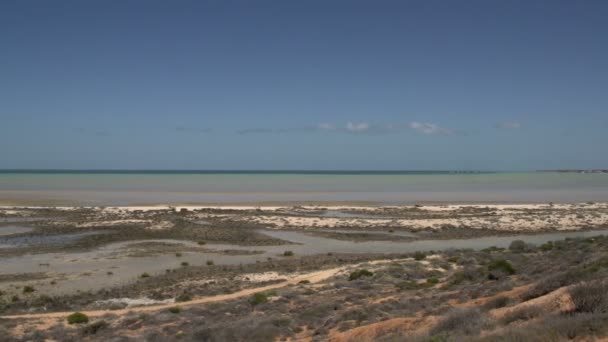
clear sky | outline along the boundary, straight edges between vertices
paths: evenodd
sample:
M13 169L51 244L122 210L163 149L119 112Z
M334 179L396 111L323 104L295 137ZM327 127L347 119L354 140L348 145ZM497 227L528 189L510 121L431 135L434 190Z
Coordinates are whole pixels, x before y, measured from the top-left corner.
M60 1L4 0L0 2L0 168L237 169L467 169L516 170L559 168L608 168L608 1L508 0L453 1L313 0L238 1L228 0L198 1Z

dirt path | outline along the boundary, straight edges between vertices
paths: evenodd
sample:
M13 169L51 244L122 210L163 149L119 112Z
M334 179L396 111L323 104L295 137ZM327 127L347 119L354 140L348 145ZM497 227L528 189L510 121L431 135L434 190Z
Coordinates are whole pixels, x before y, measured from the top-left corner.
M283 282L260 287L252 288L243 290L229 294L204 297L185 302L165 304L131 308L116 310L104 310L80 311L90 317L99 317L107 314L122 315L132 312L148 312L161 310L176 306L185 307L194 305L235 299L252 295L256 293L280 288L291 285L295 285L302 281L307 281L311 283L319 282L327 279L346 269L348 267L354 267L351 265L326 270L318 271L300 275L294 276ZM60 312L40 313L16 315L4 316L0 316L0 319L31 319L35 320L54 319L59 319L64 318L73 313L73 310L68 312Z

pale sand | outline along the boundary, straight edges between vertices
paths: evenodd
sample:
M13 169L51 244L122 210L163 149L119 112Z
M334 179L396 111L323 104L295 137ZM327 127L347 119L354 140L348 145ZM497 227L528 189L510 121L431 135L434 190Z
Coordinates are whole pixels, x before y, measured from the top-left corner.
M608 225L608 203L581 203L577 204L487 204L463 205L458 204L444 205L406 206L353 206L341 205L327 206L319 205L297 206L192 206L138 206L116 207L88 207L97 210L101 220L93 220L78 225L84 227L126 224L148 224L150 229L166 229L171 227L170 222L151 222L144 220L126 219L134 211L171 210L184 210L193 211L207 209L216 210L220 213L197 213L198 218L215 218L236 221L254 222L275 229L295 228L302 229L331 228L384 228L437 229L448 226L511 231L570 230ZM321 210L346 211L356 211L379 217L348 218L305 216L307 212ZM29 210L43 207L22 207L6 206L0 208L0 214L30 216ZM385 210L400 210L410 210L406 217L384 217ZM124 215L125 219L109 221L102 219L105 214L119 216ZM493 215L471 215L471 210L485 210ZM58 207L59 210L74 210L79 207Z

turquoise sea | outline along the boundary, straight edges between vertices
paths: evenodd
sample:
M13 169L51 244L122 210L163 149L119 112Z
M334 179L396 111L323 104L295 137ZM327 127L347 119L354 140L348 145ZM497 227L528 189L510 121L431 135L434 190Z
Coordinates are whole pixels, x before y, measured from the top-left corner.
M544 172L452 172L430 171L94 171L0 171L0 204L36 204L121 205L175 203L196 203L200 204L221 203L338 202L363 202L383 204L445 202L460 202L464 203L495 202L507 203L514 202L571 202L608 201L608 174Z

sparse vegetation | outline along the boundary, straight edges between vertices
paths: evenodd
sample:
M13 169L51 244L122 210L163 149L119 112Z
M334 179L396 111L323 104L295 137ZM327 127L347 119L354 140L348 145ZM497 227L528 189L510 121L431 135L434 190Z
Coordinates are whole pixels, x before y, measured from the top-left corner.
M22 292L25 294L27 294L35 292L35 291L34 287L30 286L24 286Z
M278 258L256 258L258 262L238 264L223 263L212 268L213 262L202 256L190 267L154 270L153 278L95 292L84 288L70 295L55 295L60 287L50 288L49 295L39 295L46 287L36 285L36 295L22 295L23 284L29 281L47 285L51 278L26 278L17 286L3 286L4 294L0 299L0 312L4 315L47 311L123 309L126 303L104 303L109 298L148 298L159 301L175 299L175 303L158 311L125 313L117 311L91 323L81 324L77 328L60 325L26 333L14 341L67 341L90 340L108 341L123 337L149 341L193 340L216 341L276 341L293 340L304 335L315 341L329 340L329 334L342 333L348 338L353 330L360 326L370 340L387 342L392 341L587 341L608 337L605 280L608 276L608 237L591 238L585 237L545 243L536 248L531 245L512 242L509 248L466 249L385 254L349 254L337 252L324 252L314 256L303 253L296 258L281 257L287 247L278 249ZM164 212L134 214L137 219L172 222L176 229L146 232L151 239L173 238L175 233L185 241L236 241L218 239L228 236L250 243L249 234L260 227L257 223L237 221L222 224L219 219L207 225L196 225L189 221L195 217L194 211L178 218ZM307 280L280 288L280 297L272 291L259 291L252 295L200 305L177 306L196 298L226 294L281 283L291 276L344 266L344 271L326 280L315 279L312 287ZM475 237L478 231L466 228L445 227L441 229L423 229L414 233L424 238ZM191 243L186 245L166 244L151 245L160 253L171 257L178 249L191 258L172 259L178 262L192 259L203 249ZM7 336L14 329L15 320L1 320L0 336ZM111 282L113 278L105 277L104 268L91 269L92 276ZM495 215L492 211L466 210L466 216ZM393 226L378 226L377 232L388 237ZM216 222L227 235L212 235ZM525 301L548 294L561 287L560 291L530 303ZM59 277L61 287L70 280ZM394 209L390 208L381 214L389 216ZM417 209L419 216L426 215L425 210ZM431 213L441 219L444 212ZM567 305L560 302L569 294ZM365 328L372 324L378 324L372 329ZM555 306L555 296L560 296Z
M291 257L294 256L294 252L292 251L288 251L290 250L286 251L283 254L283 256L287 257Z

